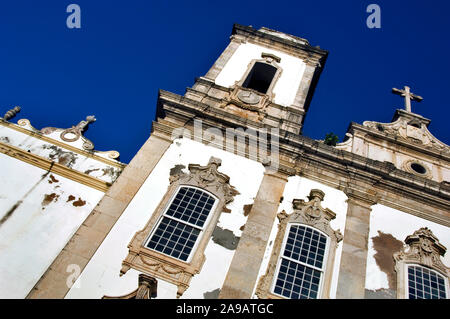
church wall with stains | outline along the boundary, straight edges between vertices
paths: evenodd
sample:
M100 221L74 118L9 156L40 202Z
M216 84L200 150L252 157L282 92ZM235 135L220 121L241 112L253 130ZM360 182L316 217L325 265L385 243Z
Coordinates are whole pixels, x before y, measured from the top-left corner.
M59 138L63 129L54 129L53 134L44 134L31 126L28 120L19 120L18 124L0 120L0 166L2 171L0 178L0 298L24 298L38 281L102 197L109 186L119 175L124 165L114 159L109 159L100 152L83 150L79 140L69 143Z
M366 278L366 298L382 298L393 299L397 298L397 274L394 268L395 263L393 255L404 247L406 247L404 241L406 237L422 227L428 227L445 247L450 247L450 235L448 227L429 221L420 218L386 206L377 204L373 206L370 218L370 229L368 241L368 250ZM450 265L450 254L447 252L441 259L445 265Z

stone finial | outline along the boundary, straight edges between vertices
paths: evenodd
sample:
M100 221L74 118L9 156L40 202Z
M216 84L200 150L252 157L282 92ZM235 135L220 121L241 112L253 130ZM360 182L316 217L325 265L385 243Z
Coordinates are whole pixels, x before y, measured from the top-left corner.
M19 113L21 109L20 106L17 106L12 109L8 110L5 114L3 118L3 120L7 121L15 117L17 113Z

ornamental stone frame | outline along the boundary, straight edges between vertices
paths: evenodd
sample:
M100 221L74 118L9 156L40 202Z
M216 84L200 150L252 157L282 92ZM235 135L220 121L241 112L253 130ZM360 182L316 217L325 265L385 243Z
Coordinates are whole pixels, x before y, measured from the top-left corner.
M406 237L405 242L409 247L409 249L404 248L393 255L395 262L395 270L397 273L397 299L408 299L406 280L408 265L415 264L433 269L446 278L447 297L449 293L448 281L450 277L450 268L446 267L441 260L440 256L444 256L447 249L441 244L436 236L427 227L423 227Z
M138 288L132 292L128 294L121 296L115 297L103 295L102 299L149 299L157 297L157 281L155 278L148 276L144 274L139 274L138 281Z
M280 257L287 228L289 224L300 224L307 225L319 230L329 236L327 251L325 257L323 275L321 292L319 298L329 298L332 273L335 256L335 252L338 244L344 237L339 230L333 230L330 225L330 221L336 217L335 213L329 209L321 207L321 202L326 194L322 191L317 189L312 189L308 197L309 201L305 202L304 200L298 199L293 199L293 206L294 210L292 214L287 214L284 210L277 215L280 222L278 226L278 231L266 273L259 280L255 293L259 299L282 299L283 297L274 294L271 290L272 285Z
M127 272L130 268L134 269L177 285L177 299L181 296L189 286L191 280L194 275L199 273L205 261L204 251L208 243L210 237L220 216L221 212L229 212L225 205L233 201L235 195L240 194L237 190L229 184L229 177L217 170L221 164L221 160L217 158L211 157L207 166L202 166L195 164L189 164L188 169L190 173L178 172L170 177L170 184L168 190L145 227L140 231L135 234L128 246L129 252L122 264L122 268L120 272L121 276ZM204 190L214 195L219 200L210 213L211 215L209 223L205 227L203 233L197 240L195 251L191 252L191 256L190 261L186 262L180 260L145 247L145 245L155 227L167 208L179 187L180 186L193 186Z
M230 104L234 104L243 109L255 112L257 112L259 121L261 121L266 114L266 109L274 98L276 96L272 92L275 85L282 73L282 68L277 64L282 60L279 57L268 53L261 53L261 59L254 59L249 63L246 71L240 80L235 82L229 96L225 98L222 106L223 108ZM266 92L267 93L262 93L250 88L243 87L243 85L256 63L261 63L269 65L275 68L276 71Z

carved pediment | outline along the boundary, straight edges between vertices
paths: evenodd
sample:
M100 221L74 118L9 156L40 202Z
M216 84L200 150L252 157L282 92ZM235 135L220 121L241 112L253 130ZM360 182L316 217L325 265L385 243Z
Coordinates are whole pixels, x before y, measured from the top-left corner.
M418 263L429 267L438 269L443 273L448 275L450 273L450 269L445 266L442 262L440 256L444 256L446 249L428 228L424 227L414 232L413 234L406 237L405 242L409 247L409 249L404 249L394 255L394 259L398 262L411 263Z
M255 119L262 120L265 116L267 107L270 105L270 99L269 95L262 93L252 89L243 87L239 85L235 85L232 89L228 96L224 98L222 105L223 108L228 108L228 110L233 111L234 108L240 109L240 112L247 112L249 117L255 117Z
M293 204L294 212L289 217L288 222L295 222L309 225L322 231L330 235L334 235L337 242L341 241L343 237L339 230L335 231L331 228L330 223L331 220L335 219L336 215L334 212L327 208L322 208L321 203L325 194L320 190L316 189L312 189L308 197L309 201L306 202L300 199L294 199ZM278 219L287 217L287 215L281 216L279 215Z
M321 231L328 235L331 242L329 249L328 260L325 261L328 269L332 269L334 261L335 251L338 243L343 239L343 235L337 230L332 229L329 222L337 216L331 209L321 207L321 202L326 194L320 190L316 189L312 189L308 197L309 201L305 202L304 200L298 199L293 199L293 213L288 214L284 211L280 212L277 216L280 222L278 226L278 231L272 252L266 272L259 280L255 293L261 299L271 298L278 299L282 297L276 295L271 292L271 286L276 273L277 263L280 257L284 237L290 223L296 223L308 225ZM322 293L322 298L327 298L330 290L330 280L332 271L325 272L325 280L324 293Z
M392 123L382 123L371 121L367 121L363 122L363 126L376 130L394 138L430 149L438 151L450 152L450 147L433 136L430 132L427 127L430 122L430 120L424 118L419 115L401 110L397 110Z
M219 200L216 208L209 213L212 214L211 220L203 231L208 234L211 234L217 222L221 212L226 212L226 204L232 201L235 195L240 194L229 182L230 178L226 175L218 171L221 161L219 158L211 157L207 165L203 166L196 164L190 164L188 167L189 173L184 172L179 168L185 166L177 165L171 170L169 189L144 228L135 234L128 246L129 252L122 264L121 275L126 273L130 268L135 269L174 284L178 287L177 294L177 298L181 296L189 286L191 280L193 276L199 273L205 261L204 251L209 240L209 236L201 236L195 249L189 262L174 258L159 251L150 249L145 245L148 238L158 221L163 215L166 208L170 203L170 200L180 186L192 186L201 188L216 196Z
M185 173L181 171L176 174L171 176L170 181L171 184L176 181L180 184L187 184L203 188L217 195L222 195L224 199L225 204L229 203L233 200L234 196L240 194L234 187L229 184L230 177L218 171L218 169L221 165L221 160L212 156L207 165L203 166L196 164L191 164L188 166L189 174Z

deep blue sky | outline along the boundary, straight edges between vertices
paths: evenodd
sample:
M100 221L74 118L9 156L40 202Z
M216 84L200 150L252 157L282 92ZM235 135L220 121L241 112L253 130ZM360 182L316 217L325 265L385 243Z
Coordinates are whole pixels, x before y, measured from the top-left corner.
M13 121L27 117L37 129L49 126L65 128L76 124L87 116L93 114L98 118L85 135L94 142L97 150L118 150L121 154L121 161L128 163L149 136L159 88L183 95L186 87L191 87L196 77L204 75L228 43L233 23L271 28L308 39L313 46L318 45L330 53L305 122L304 135L322 140L327 132L335 132L342 141L350 121L361 123L366 120L390 122L396 108L403 108L403 99L390 93L392 87L402 88L408 84L414 92L424 97L423 103L413 103L413 111L432 120L430 131L442 141L450 145L449 115L450 67L449 49L450 1L350 1L241 1L107 1L77 0L33 1L15 0L0 2L0 115L15 105L22 106L22 112ZM81 29L67 29L66 24L66 8L71 2L81 6ZM369 29L366 25L366 8L371 2L381 6L381 29Z

